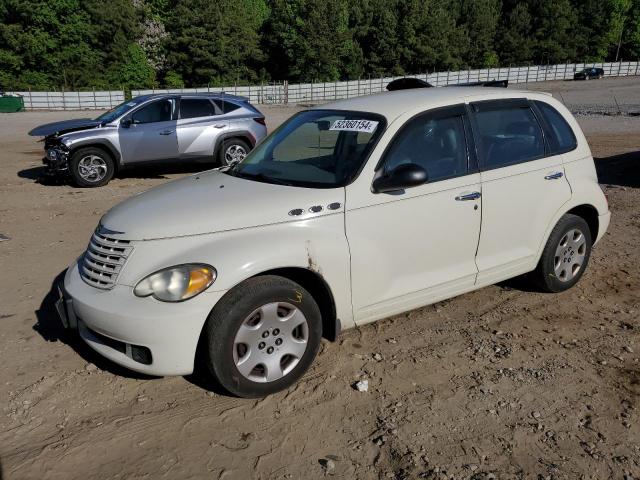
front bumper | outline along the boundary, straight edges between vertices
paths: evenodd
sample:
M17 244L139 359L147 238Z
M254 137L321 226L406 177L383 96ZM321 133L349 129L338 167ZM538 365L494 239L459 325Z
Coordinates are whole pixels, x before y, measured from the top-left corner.
M110 290L100 290L85 283L79 275L77 263L67 270L64 281L65 302L77 320L79 336L94 350L118 364L135 371L151 375L186 375L193 372L196 349L203 326L212 308L225 292L205 292L187 301L178 303L161 302L149 297L141 298L135 296L131 287L119 285ZM150 353L148 365L134 352L147 348Z
M68 151L60 145L50 147L45 149L45 156L42 161L46 168L45 173L51 175L65 174L69 172L68 155Z

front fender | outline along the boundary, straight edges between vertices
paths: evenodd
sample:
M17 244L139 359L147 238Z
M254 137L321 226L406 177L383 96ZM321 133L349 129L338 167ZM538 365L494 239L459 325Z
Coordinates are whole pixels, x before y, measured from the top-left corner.
M97 128L95 129L79 132L72 136L62 138L63 143L67 146L71 154L79 148L94 146L98 146L103 148L111 154L117 164L120 164L121 156L118 146L118 142L112 137L117 136L117 130L112 131L108 128Z
M214 291L227 291L249 278L270 270L284 268L304 268L312 270L322 277L330 289L334 298L337 316L345 329L354 325L351 304L350 271L350 260L348 246L344 230L344 212L337 212L316 217L272 225L194 236L136 242L133 250L118 279L118 284L134 287L140 280L157 270L178 264L199 262L212 265L217 270L217 279L210 289Z

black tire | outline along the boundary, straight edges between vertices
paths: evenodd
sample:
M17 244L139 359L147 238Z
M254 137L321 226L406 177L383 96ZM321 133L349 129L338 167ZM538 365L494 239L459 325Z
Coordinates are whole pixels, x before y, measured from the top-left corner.
M566 214L561 218L553 229L546 244L537 267L532 273L531 277L535 285L544 292L558 293L573 287L581 278L587 268L591 252L592 240L589 226L583 218L572 214ZM562 256L556 256L557 250L560 246L561 241L565 240L565 236L573 231L579 231L584 237L584 252L576 252L572 250ZM575 257L576 253L583 256L582 263L577 271L569 278L563 279L557 276L555 265L563 265L564 260L571 262ZM569 264L567 268L573 269L573 266Z
M226 166L231 165L226 157L229 150L234 148L239 149L238 148L245 152L245 157L251 150L251 146L243 139L234 137L222 140L219 145L216 154L216 161L219 166Z
M72 154L69 165L71 175L75 184L80 187L98 187L106 185L112 178L115 172L115 166L113 158L110 154L101 148L93 147L87 147L79 149ZM84 178L80 171L81 165L79 163L88 157L98 157L97 163L100 165L95 176L95 182L85 175Z
M322 335L322 323L319 307L311 295L302 287L296 283L279 276L266 275L249 279L228 292L213 309L205 325L203 338L206 349L205 360L210 372L219 385L236 396L248 398L262 397L286 389L297 381L311 365L318 351ZM241 326L246 323L251 314L262 306L276 302L280 302L294 305L305 317L308 325L306 349L292 369L277 380L265 382L254 381L242 374L236 365L234 355L238 356L235 343L236 336ZM271 336L266 338L266 342L278 342L275 331L270 329ZM265 358L264 354L272 343L268 343L255 353ZM281 363L286 356L278 357L279 346L272 352ZM255 329L263 335L262 326Z

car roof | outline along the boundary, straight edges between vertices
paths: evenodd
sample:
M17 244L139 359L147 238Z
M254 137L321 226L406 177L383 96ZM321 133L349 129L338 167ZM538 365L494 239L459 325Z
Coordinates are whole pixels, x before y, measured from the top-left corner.
M420 88L387 92L341 100L327 104L317 106L316 109L326 109L359 111L379 114L387 118L391 122L404 113L414 111L421 111L434 107L474 100L492 99L525 98L537 97L542 98L549 95L545 93L503 88L473 87L454 87Z
M178 97L199 97L213 99L223 99L233 101L245 102L249 100L247 97L229 94L222 92L174 92L176 93L167 92L165 93L157 93L140 95L133 98L143 101L155 98Z

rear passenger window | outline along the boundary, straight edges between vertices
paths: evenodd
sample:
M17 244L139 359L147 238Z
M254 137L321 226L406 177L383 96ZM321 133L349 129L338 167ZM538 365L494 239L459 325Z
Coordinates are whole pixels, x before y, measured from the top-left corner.
M223 100L215 100L215 102L219 109L225 114L231 112L240 108L240 106L236 104L229 101Z
M552 106L544 102L536 101L535 103L545 117L546 121L551 129L551 154L553 155L567 152L576 148L577 144L576 138L572 129L560 113Z
M210 116L215 115L214 105L207 99L191 99L183 98L180 102L180 118L184 119Z
M541 128L530 107L523 105L504 106L476 105L476 118L480 139L480 147L483 162L482 166L483 170L498 168L524 162L538 158L543 157L545 153L544 140Z
M460 114L435 118L428 114L410 120L397 135L386 155L384 169L388 172L403 164L415 164L421 166L427 173L429 182L436 181L467 174L467 154L463 118Z

